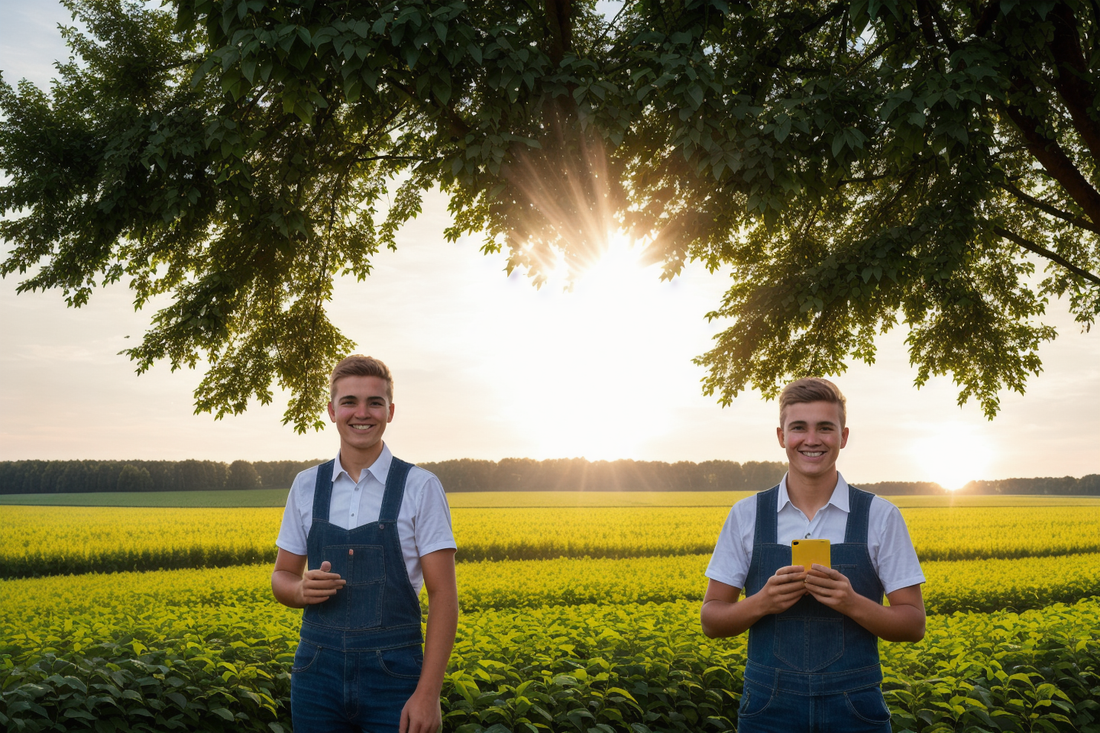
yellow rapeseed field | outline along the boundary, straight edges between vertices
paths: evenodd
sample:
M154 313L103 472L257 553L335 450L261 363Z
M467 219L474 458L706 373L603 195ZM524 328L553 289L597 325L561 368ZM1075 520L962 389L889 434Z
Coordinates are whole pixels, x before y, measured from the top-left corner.
M205 615L257 604L281 626L295 626L299 612L277 604L270 592L271 564L225 568L172 570L0 580L0 628L20 629L28 618L93 616L100 625L125 626L138 617L179 615L174 611ZM556 605L662 603L682 600L701 601L707 585L705 574L709 555L613 559L571 558L540 560L460 563L456 568L462 613L493 609L532 608ZM1020 610L1100 595L1100 554L1010 559L927 562L922 565L927 581L924 587L925 604L930 614L1007 609Z
M281 513L279 508L196 509L69 507L0 507L0 577L25 577L90 571L103 572L165 568L214 567L273 561ZM728 511L727 507L596 507L454 508L452 514L460 561L546 559L561 557L639 557L710 554ZM1048 556L1100 552L1100 512L1078 506L957 507L903 508L917 552L923 561Z
M0 551L0 577L19 577L86 572L108 572L165 568L212 567L272 561L275 556L274 544L283 510L267 508L202 509L180 508L52 507L15 506L0 508L0 534L5 540Z

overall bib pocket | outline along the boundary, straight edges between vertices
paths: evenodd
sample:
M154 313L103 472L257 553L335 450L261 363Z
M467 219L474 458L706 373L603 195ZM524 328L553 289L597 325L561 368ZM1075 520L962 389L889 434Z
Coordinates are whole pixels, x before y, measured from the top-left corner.
M337 573L346 581L346 585L327 601L317 605L321 624L352 630L375 628L381 625L384 590L386 578L385 553L382 545L344 544L333 544L325 547L324 554L332 565L331 572Z
M822 670L841 658L844 652L844 629L843 620L839 618L804 617L786 618L781 617L777 619L773 651L774 656L794 670L802 672L814 672Z

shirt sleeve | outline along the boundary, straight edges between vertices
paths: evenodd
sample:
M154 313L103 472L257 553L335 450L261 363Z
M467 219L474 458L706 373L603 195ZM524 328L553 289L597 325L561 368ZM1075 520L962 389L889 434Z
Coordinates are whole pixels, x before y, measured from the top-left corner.
M442 549L457 549L452 529L449 505L441 483L435 475L425 471L427 479L421 487L414 526L414 539L418 555L423 556Z
M880 514L876 522L879 528L878 534L878 542L870 548L874 566L886 594L902 588L924 583L925 579L916 553L900 510L892 504L877 497L872 507L876 514Z
M739 503L733 506L722 528L705 575L709 578L733 587L743 589L751 558L746 554L744 545L743 518ZM754 502L756 497L749 497Z
M291 553L304 556L308 554L307 543L307 529L303 523L301 508L304 499L302 495L306 488L311 486L316 477L316 468L311 475L311 470L303 471L297 475L289 492L278 537L276 543L277 547ZM310 509L312 512L312 495L308 497Z

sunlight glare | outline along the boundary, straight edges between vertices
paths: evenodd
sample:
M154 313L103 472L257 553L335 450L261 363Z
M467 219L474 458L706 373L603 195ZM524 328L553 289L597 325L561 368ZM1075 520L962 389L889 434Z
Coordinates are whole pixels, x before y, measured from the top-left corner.
M916 441L913 448L913 455L927 480L934 481L948 491L958 490L971 480L988 479L987 472L994 459L994 449L988 438L976 427L960 423L951 423L934 426L934 434Z
M624 235L611 237L607 251L597 262L575 274L569 291L567 268L557 267L534 297L532 308L519 316L525 319L522 330L536 330L537 338L512 340L503 345L499 359L515 366L499 375L498 385L508 392L504 418L532 437L532 451L542 457L584 457L596 461L638 456L645 442L660 438L673 428L672 416L660 414L663 394L666 400L668 391L697 390L696 384L671 384L661 376L682 370L674 349L665 348L678 325L668 322L666 303L672 283L660 280L660 265L643 265L643 246L633 246Z

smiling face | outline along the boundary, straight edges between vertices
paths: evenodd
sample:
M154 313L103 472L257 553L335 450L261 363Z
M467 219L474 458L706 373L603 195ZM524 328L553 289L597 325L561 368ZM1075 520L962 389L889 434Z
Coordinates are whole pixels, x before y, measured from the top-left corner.
M367 376L347 376L338 379L334 385L334 396L328 407L329 418L336 424L341 440L341 456L356 465L369 466L382 451L382 437L387 425L393 418L394 406L388 397L388 383L379 377Z
M836 463L841 449L845 447L848 435L848 427L843 427L839 404L823 401L788 404L783 415L783 425L777 429L778 442L786 451L789 463L788 484L793 481L800 485L836 485Z

